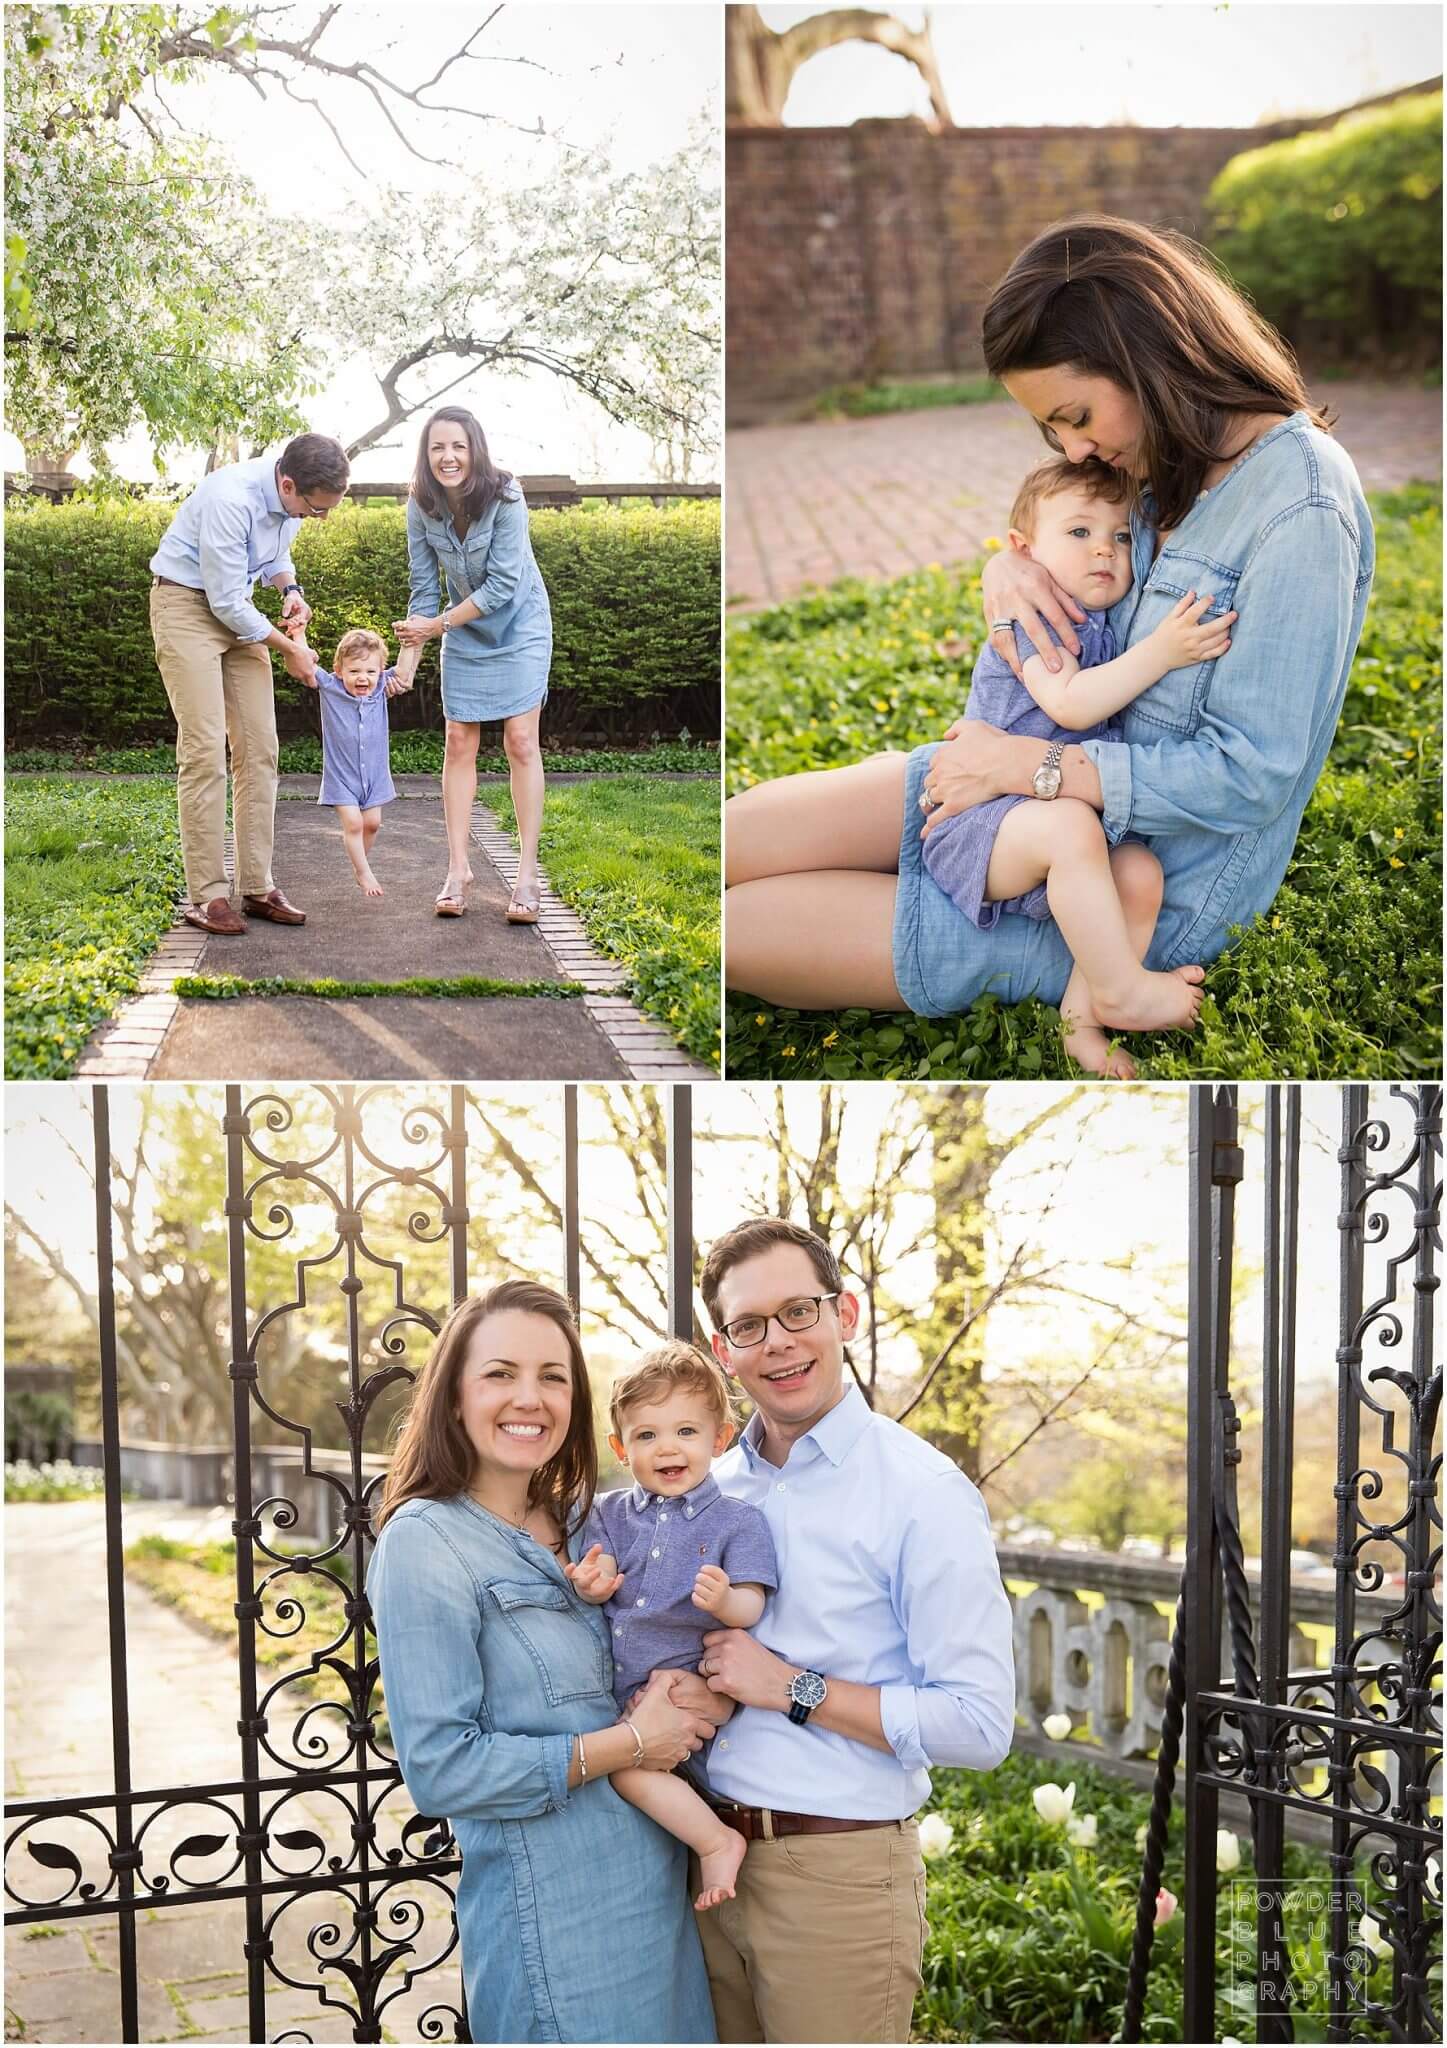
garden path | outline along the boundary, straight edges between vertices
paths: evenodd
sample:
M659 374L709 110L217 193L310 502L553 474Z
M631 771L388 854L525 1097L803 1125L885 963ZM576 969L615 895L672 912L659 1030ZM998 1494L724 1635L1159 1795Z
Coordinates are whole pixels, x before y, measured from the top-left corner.
M545 884L538 927L509 926L503 916L517 864L514 845L480 801L472 829L474 879L463 919L438 919L431 908L445 871L445 842L436 777L398 776L398 800L387 808L372 860L385 895L365 899L351 875L333 810L316 803L317 776L283 776L273 865L280 885L308 914L304 928L249 920L245 937L209 938L178 921L147 970L140 994L95 1036L77 1068L78 1076L161 1079L680 1079L709 1077L709 1070L679 1051L670 1035L626 999L624 969L595 952L573 912ZM363 999L314 993L236 992L223 999L174 995L171 983L184 974L234 977L243 983L334 980L344 984L430 982L435 992L398 991ZM474 976L504 984L497 994L447 993L446 985ZM546 985L583 991L566 1000L546 992Z
M988 536L1003 536L1020 477L1044 452L1037 429L1011 402L1003 401L861 419L772 425L732 431L727 437L726 588L730 609L757 608L848 576L876 580L978 556ZM1324 385L1321 393L1337 420L1335 432L1354 459L1366 489L1388 489L1442 475L1442 393L1403 383L1380 383L1357 379Z
M114 1783L111 1744L103 1506L89 1502L6 1505L6 1790L13 1799L101 1794ZM231 1781L240 1775L236 1652L128 1581L126 1599L132 1780L137 1789ZM241 1902L143 1910L137 1922L140 2039L238 2041L246 2037L245 1916ZM115 2042L120 2032L118 1937L114 1917L100 1915L6 1932L6 2038L40 2042ZM124 1507L124 1541L153 1532L194 1543L230 1536L230 1511L135 1501ZM291 2025L319 2043L351 2040L350 2026L308 1992L268 1983L269 2038ZM447 1963L387 2010L384 2039L419 2040L418 2022L429 2005L458 1995L455 1965ZM313 1915L298 1907L277 1922L278 1961L305 1982L328 1981L303 1946L305 1928L334 1914L338 1895L322 1892ZM334 1802L321 1796L287 1804L286 1826L314 1826L339 1850L344 1847ZM181 1810L168 1842L220 1820L215 1809ZM293 1715L270 1712L271 1739L284 1752ZM83 1828L69 1838L88 1854L94 1838ZM411 1812L401 1794L383 1811Z

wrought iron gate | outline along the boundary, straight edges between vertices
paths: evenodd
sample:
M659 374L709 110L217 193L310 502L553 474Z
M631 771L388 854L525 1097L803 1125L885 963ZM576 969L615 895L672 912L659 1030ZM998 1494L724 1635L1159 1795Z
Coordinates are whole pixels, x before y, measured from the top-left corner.
M307 1091L327 1107L323 1141L297 1157L294 1112L282 1096L227 1088L225 1121L235 1488L236 1600L240 1660L239 1775L228 1782L136 1789L132 1781L121 1519L120 1422L111 1250L109 1098L103 1084L93 1089L114 1792L7 1804L7 1926L109 1916L118 1927L119 2039L139 2042L138 1915L233 1900L244 1907L249 2040L266 2041L268 1989L291 1985L349 2023L354 2040L379 2042L384 2020L419 1981L441 1971L433 1999L410 1998L407 2023L425 2040L468 2039L458 1972L443 1970L457 1945L451 1881L460 1867L446 1822L414 1813L379 1722L378 1668L363 1589L380 1461L365 1451L369 1419L385 1390L414 1377L406 1356L409 1326L429 1336L468 1290L466 1089L415 1100L398 1119L405 1160L387 1159L365 1126L369 1101L390 1091L345 1086ZM345 1452L340 1460L316 1454L312 1428L286 1415L262 1365L267 1334L282 1318L304 1314L322 1282L338 1287L345 1303ZM692 1332L691 1090L669 1089L669 1322L680 1335ZM305 1518L297 1497L255 1498L252 1431L260 1416L297 1443L298 1479L331 1495L326 1539L301 1551L285 1541ZM247 1294L250 1244L287 1238L302 1195L330 1210L327 1244L295 1262L294 1296L258 1306ZM367 1237L380 1201L393 1189L406 1190L406 1235L416 1244L446 1244L448 1299L412 1300L402 1259L384 1256ZM564 1289L577 1307L581 1284L578 1090L562 1091ZM305 1627L310 1587L324 1589L343 1616L333 1636L263 1683L257 1635L285 1641ZM358 1297L377 1280L392 1293L376 1343L385 1362L367 1371ZM298 1678L322 1690L291 1705ZM290 2028L275 2039L308 2040L307 2032Z

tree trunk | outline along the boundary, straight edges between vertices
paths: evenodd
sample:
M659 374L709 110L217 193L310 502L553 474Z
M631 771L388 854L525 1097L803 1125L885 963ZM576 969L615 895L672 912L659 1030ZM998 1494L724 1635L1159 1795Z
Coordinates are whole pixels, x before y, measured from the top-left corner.
M811 56L850 40L873 42L902 56L918 70L929 92L935 128L954 126L933 45L928 14L920 31L913 30L893 15L863 8L845 8L809 17L781 33L768 29L755 5L730 5L726 10L726 120L744 125L780 127L783 109L795 73Z

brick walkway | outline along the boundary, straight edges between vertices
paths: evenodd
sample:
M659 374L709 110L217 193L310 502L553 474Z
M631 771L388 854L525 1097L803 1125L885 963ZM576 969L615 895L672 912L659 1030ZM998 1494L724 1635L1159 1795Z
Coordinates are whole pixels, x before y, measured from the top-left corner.
M726 588L729 605L741 609L774 602L843 577L889 578L935 562L963 561L980 553L987 535L1004 535L1010 505L1023 472L1044 453L1037 429L1017 407L1003 402L861 420L779 425L733 431L726 441ZM1355 461L1367 489L1390 488L1415 479L1440 477L1442 465L1441 393L1362 381L1325 385L1326 403L1339 416L1336 433Z

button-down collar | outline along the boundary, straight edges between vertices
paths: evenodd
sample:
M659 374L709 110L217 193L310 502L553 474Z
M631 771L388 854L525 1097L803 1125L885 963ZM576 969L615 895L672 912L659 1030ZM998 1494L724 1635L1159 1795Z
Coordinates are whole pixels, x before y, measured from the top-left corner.
M651 1492L639 1483L635 1483L630 1496L632 1505L636 1511L643 1512L649 1505L674 1504L680 1507L685 1517L690 1519L719 1496L719 1487L710 1472L700 1484L681 1497Z
M791 1461L805 1444L822 1454L836 1467L840 1466L869 1426L872 1412L857 1385L850 1383L841 1399L793 1445ZM740 1444L751 1467L757 1465L763 1457L760 1444L764 1431L764 1416L756 1409L740 1438Z

